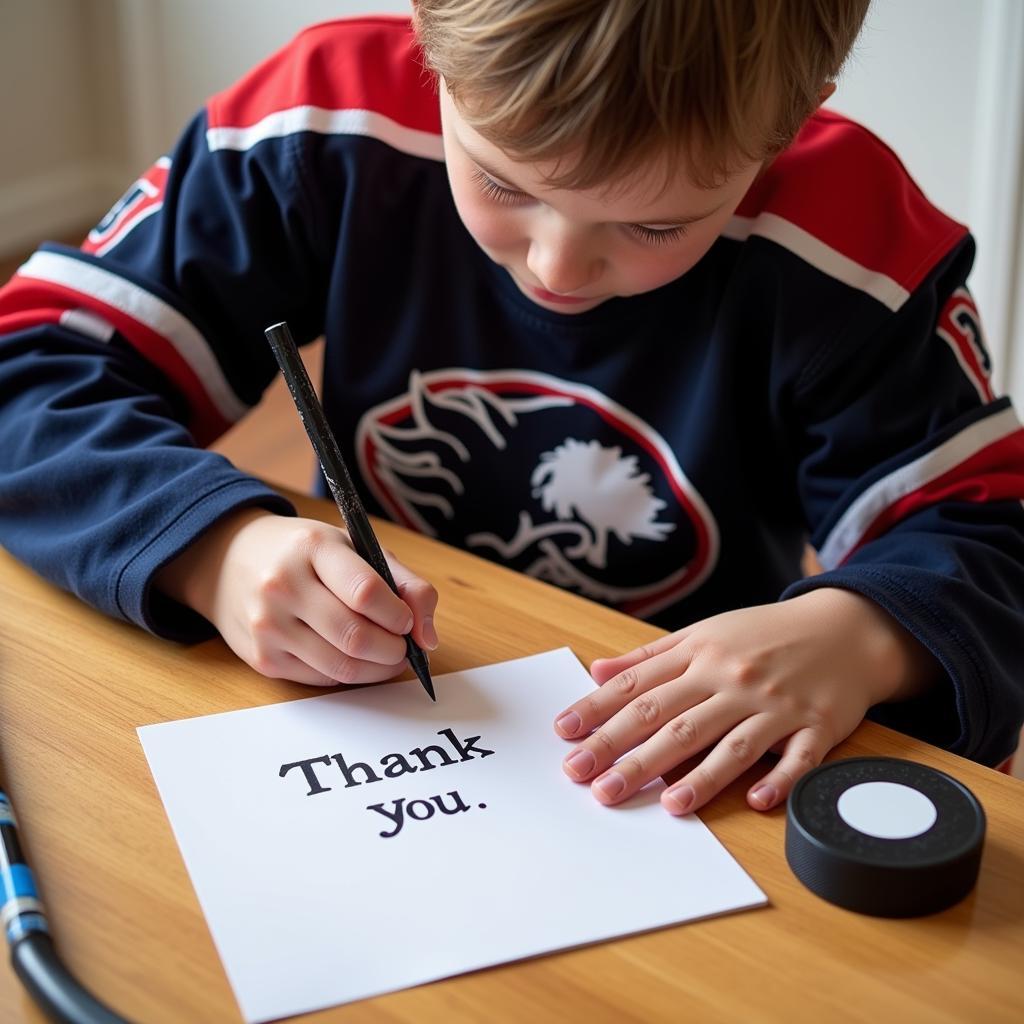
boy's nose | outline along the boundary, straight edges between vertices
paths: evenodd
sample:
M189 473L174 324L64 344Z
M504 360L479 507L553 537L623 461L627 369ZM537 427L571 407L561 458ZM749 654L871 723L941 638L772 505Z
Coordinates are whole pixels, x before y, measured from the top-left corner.
M582 239L570 244L563 240L556 243L533 240L527 254L527 267L543 289L558 294L571 295L584 289L600 275L600 259L596 257Z

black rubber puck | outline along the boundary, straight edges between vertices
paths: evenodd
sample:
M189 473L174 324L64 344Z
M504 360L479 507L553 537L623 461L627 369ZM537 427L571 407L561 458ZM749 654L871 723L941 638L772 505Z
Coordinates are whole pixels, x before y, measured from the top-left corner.
M786 858L795 875L812 891L833 904L862 913L887 917L908 917L934 913L954 905L974 887L979 871L986 824L984 812L977 798L966 786L944 773L916 762L888 758L854 758L827 763L799 779L787 802Z

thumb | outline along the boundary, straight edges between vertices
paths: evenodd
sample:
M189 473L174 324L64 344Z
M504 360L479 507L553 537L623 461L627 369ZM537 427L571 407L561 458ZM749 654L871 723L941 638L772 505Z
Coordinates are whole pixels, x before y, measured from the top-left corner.
M434 650L439 643L433 620L438 600L438 593L432 585L395 558L390 552L386 552L386 557L398 590L399 595L413 613L414 621L412 636L419 646L428 650Z

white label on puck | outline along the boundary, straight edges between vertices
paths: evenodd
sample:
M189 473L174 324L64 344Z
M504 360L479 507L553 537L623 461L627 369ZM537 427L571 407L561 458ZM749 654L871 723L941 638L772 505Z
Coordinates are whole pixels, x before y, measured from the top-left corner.
M853 786L842 793L837 802L837 810L841 818L854 829L870 836L887 839L908 839L919 835L930 829L937 819L937 809L931 800L917 789L891 782L868 782Z

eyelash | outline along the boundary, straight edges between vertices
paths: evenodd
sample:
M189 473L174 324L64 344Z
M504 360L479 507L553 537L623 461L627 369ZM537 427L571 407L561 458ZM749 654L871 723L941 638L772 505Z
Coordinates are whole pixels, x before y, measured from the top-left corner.
M474 168L472 174L474 180L484 197L495 202L507 205L514 205L526 198L524 193L504 187L493 180L488 175L478 168Z
M525 193L500 185L479 168L473 168L471 176L484 197L491 201L505 205L517 205L527 198ZM678 240L686 234L685 226L679 225L663 229L657 229L638 224L626 225L628 231L641 241L647 244L658 245L667 244Z
M679 225L663 229L656 229L638 224L632 224L627 227L637 238L648 244L661 245L676 241L686 234L685 226Z

